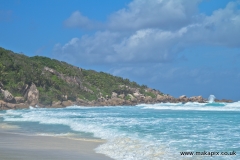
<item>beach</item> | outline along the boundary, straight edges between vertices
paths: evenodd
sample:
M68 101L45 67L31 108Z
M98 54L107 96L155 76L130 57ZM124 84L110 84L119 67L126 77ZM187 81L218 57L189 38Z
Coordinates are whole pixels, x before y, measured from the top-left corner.
M197 154L202 152L226 153L230 153L234 151L235 155L216 155L212 156L214 160L220 160L227 159L231 160L240 159L240 140L239 136L240 130L240 106L240 102L228 103L193 103L177 103L142 104L135 106L90 107L75 106L71 106L64 108L33 108L18 110L12 110L0 111L0 159L7 160L22 160L38 160L43 159L52 160L97 159L133 160L143 159L146 160L159 160L163 159L172 160L177 160L196 159L207 160L211 157ZM180 154L187 152L197 153L190 155Z
M102 154L95 153L94 150L97 146L103 143L103 142L95 140L87 139L71 139L63 137L44 136L32 135L28 135L24 133L18 132L17 127L11 126L3 123L0 127L0 159L3 160L43 160L80 160L78 159L85 160L83 159L92 160L110 160L110 158Z

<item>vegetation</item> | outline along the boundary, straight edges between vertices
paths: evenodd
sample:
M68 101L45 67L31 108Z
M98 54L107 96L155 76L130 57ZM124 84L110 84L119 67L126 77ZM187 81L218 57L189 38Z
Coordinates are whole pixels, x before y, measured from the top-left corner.
M142 94L147 95L154 97L155 95L149 92L145 92L146 86L139 86L136 82L132 82L128 79L124 79L120 77L110 75L106 73L93 71L94 70L87 70L76 67L61 61L44 57L39 56L29 57L22 54L16 54L11 51L0 48L0 81L3 85L3 89L8 90L15 96L23 96L25 88L33 83L36 85L40 93L39 101L43 104L50 104L54 101L61 101L65 99L64 95L67 95L67 99L74 101L78 98L84 99L89 101L94 100L101 96L106 97L107 95L111 96L112 92L115 92L119 94L125 94L132 93L131 88L138 88ZM0 94L0 99L4 98Z

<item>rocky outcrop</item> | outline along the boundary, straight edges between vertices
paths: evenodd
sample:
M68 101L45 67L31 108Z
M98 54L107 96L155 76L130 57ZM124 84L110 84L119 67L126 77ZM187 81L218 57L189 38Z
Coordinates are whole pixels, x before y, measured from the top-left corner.
M0 80L0 88L1 90L4 86L2 82Z
M107 100L105 104L109 105L110 106L123 105L125 101L124 99L118 98L112 98L108 100Z
M5 90L1 89L1 92L4 96L4 101L12 103L15 103L16 101L13 95L7 90Z
M81 89L85 91L93 94L94 92L90 89L82 85L82 80L80 78L73 76L67 76L61 73L60 73L53 69L45 66L43 69L43 70L42 74L46 74L44 73L48 72L54 75L55 75L59 78L70 84L74 84L79 86L80 88ZM82 69L80 68L78 68L81 73Z
M203 103L207 101L205 100L204 100L202 96L197 96L189 97L189 98L185 95L180 96L177 100L176 98L176 102L184 102L182 103L191 102L196 102Z
M118 94L114 92L112 92L112 94L111 98L117 98Z
M32 84L28 90L27 93L27 103L31 106L36 106L38 104L39 96L39 92L35 84L33 82Z
M88 106L89 104L89 102L85 100L78 98L77 97L75 104L81 106Z
M4 101L0 100L0 110L28 108L29 106L38 107L36 106L47 108L45 107L58 108L65 107L74 105L83 106L109 106L134 105L142 103L164 103L168 102L175 103L197 102L202 103L207 101L201 96L188 97L185 95L180 96L179 98L175 98L171 96L149 88L145 89L145 95L140 93L139 89L133 88L126 86L120 86L127 88L129 92L125 94L120 92L121 93L112 92L111 96L106 95L104 96L101 92L97 95L98 99L91 101L84 99L77 98L75 102L68 100L68 95L62 95L62 101L53 101L51 105L45 105L39 104L39 92L35 84L33 82L30 87L28 84L23 87L23 91L24 97L15 97L8 91L0 88L1 92L4 96ZM216 102L233 102L230 100L216 100ZM49 70L49 72L55 73L55 71Z
M0 101L0 108L1 110L5 110L6 106L6 102L5 102L1 100Z
M74 104L72 102L68 100L69 101L64 101L60 104L64 107L71 106Z
M53 101L51 107L55 108L59 108L63 107L62 104L62 102L60 101Z
M0 110L16 109L28 108L30 106L28 104L22 103L18 104L12 103L8 103L1 100L0 101Z
M194 97L190 97L189 100L189 101L194 102L204 103L205 101L202 96L192 96Z
M173 97L169 95L165 95L161 94L162 95L157 95L156 100L158 102L164 102L162 103L171 102L176 102L176 99Z
M153 99L151 96L147 96L145 99L145 100L147 103L151 103Z
M22 103L26 102L25 101L25 98L23 97L15 97L16 102L17 104Z

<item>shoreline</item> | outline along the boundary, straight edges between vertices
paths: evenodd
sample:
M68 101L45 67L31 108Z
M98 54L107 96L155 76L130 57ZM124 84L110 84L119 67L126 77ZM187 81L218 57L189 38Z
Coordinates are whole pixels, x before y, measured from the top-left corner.
M64 160L68 159L73 160L85 159L92 160L111 160L111 158L106 156L102 154L97 153L93 150L98 147L97 146L101 145L105 141L100 141L91 139L81 138L77 139L65 137L46 136L34 135L30 135L18 132L18 129L13 125L12 129L10 124L5 128L0 126L0 159L9 160L43 160L41 159L48 160Z
M73 102L69 100L67 101L60 102L56 105L44 105L39 103L35 105L31 105L26 103L22 103L18 104L14 103L8 103L1 100L0 101L0 111L2 111L14 109L28 109L29 107L38 108L65 108L71 106L93 107L97 107L116 106L135 106L141 104L149 104L168 103L184 103L193 102L204 103L208 103L208 101L204 99L203 99L200 101L196 101L185 99L173 98L173 99L169 101L163 100L165 101L161 101L143 102L126 102L116 103L114 104L102 102L88 102L81 103L77 102ZM220 100L216 99L213 101L216 103L233 103L238 101L234 101L225 99ZM61 104L64 102L65 105Z

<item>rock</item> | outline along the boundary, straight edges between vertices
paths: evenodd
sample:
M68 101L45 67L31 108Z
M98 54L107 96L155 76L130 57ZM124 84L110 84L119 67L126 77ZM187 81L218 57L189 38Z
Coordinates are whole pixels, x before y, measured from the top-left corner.
M93 91L86 87L82 87L81 89L83 89L83 90L92 94L95 93Z
M0 81L0 89L4 87L3 83Z
M62 95L62 99L63 101L67 101L68 97L67 95Z
M147 103L151 102L153 98L150 96L146 96L145 100Z
M38 104L39 94L39 92L35 84L33 82L32 84L28 91L27 96L27 101L30 106L36 106L34 105Z
M9 109L16 109L16 104L10 103L6 103L6 107Z
M83 99L78 98L77 97L76 102L83 102L81 103L85 102Z
M136 97L138 97L142 95L138 92L135 92L132 94Z
M24 103L17 104L4 102L5 101L0 100L0 110L14 109L18 109L27 108L29 107L29 105Z
M129 97L131 102L136 103L137 101L137 100L132 94L128 94L127 97Z
M112 94L111 98L117 98L118 94L114 92L112 92Z
M20 104L15 104L16 109L18 109L29 108L29 105L25 103L18 103Z
M177 100L176 98L176 102L181 102L185 103L189 101L189 97L188 99L186 95L184 95L180 96Z
M125 103L127 105L133 105L133 102L129 101L131 100L126 100Z
M53 101L51 107L58 108L64 107L61 105L61 101Z
M62 106L67 107L68 106L72 106L74 104L69 100L67 101L63 101L62 104L61 102Z
M163 101L164 97L165 96L159 95L157 95L156 100L159 101Z
M178 98L180 99L184 99L188 97L185 95L183 95Z
M199 103L203 103L204 101L203 97L201 96L197 96L197 100Z
M124 94L120 94L119 97L119 98L124 99L125 95Z
M126 100L124 100L120 98L112 98L110 99L109 99L105 105L107 104L113 106L119 105L123 105L125 101Z
M142 94L139 98L140 101L143 102L144 102L144 101L146 97L143 95Z
M104 102L106 99L103 97L101 97L96 100L99 102Z
M22 89L23 90L21 90L24 96L24 98L27 98L27 94L29 87L27 83Z
M81 106L88 106L89 104L89 102L85 100L78 98L77 97L76 102L75 104Z
M17 104L20 103L24 103L25 100L24 97L15 97L15 99Z
M16 103L16 101L13 95L7 90L5 90L1 89L2 94L3 92L4 97L4 101L12 103Z
M0 109L2 110L6 109L6 102L5 102L1 100L0 101Z
M202 96L192 96L194 97L190 97L188 101L195 102L203 103L204 102L204 98L203 100Z
M174 100L174 98L168 95L157 95L156 99L158 103L159 102L170 102Z

